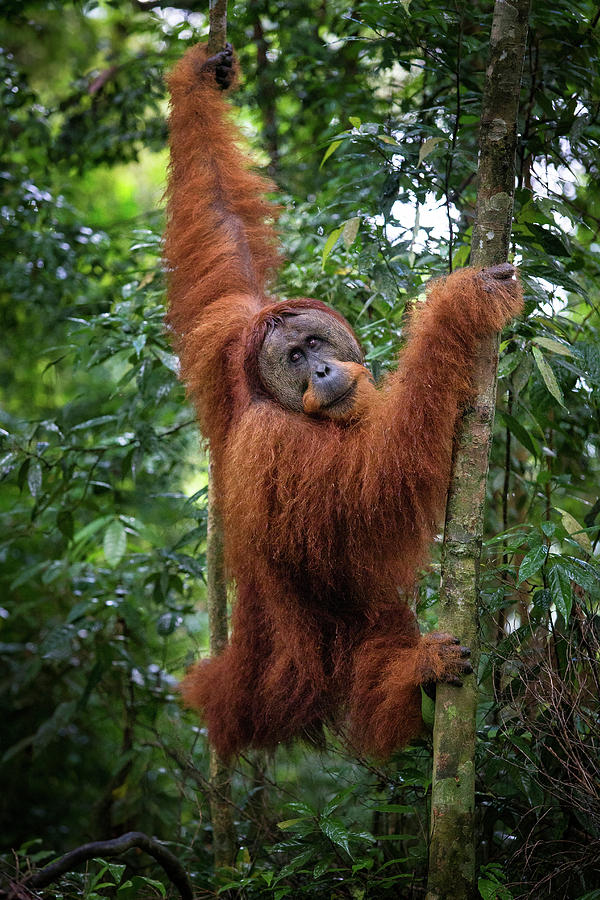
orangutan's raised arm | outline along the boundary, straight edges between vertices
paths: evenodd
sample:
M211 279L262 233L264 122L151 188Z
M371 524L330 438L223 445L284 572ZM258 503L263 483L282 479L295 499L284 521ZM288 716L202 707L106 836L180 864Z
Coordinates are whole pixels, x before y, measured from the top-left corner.
M167 318L181 362L182 376L197 404L204 432L209 438L213 422L206 416L221 397L222 405L227 403L227 374L223 368L228 347L264 303L265 280L278 261L275 233L271 224L275 210L263 197L273 186L251 170L249 159L238 146L239 134L231 120L225 93L236 82L236 65L231 47L209 58L204 44L190 48L167 78L171 96L170 131L170 158L165 255L168 274L169 313Z

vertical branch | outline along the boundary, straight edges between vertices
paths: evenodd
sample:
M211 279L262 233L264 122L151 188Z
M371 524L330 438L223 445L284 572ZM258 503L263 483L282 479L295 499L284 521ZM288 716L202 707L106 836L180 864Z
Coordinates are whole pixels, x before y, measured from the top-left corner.
M223 652L227 644L228 636L227 607L227 589L224 562L223 523L215 493L212 467L209 466L208 514L207 525L206 560L207 599L209 627L209 644L211 655L215 656ZM231 768L221 760L212 745L209 750L210 756L210 801L213 836L213 849L215 868L233 865L236 846L236 838L233 820L233 807L231 801Z
M209 28L208 51L212 54L217 53L225 47L227 36L227 0L209 0Z
M476 395L472 407L465 412L456 446L446 514L440 601L440 630L451 631L472 647L475 672L478 659L477 636L478 588L485 494L495 403L499 338L494 337L482 342L475 372ZM513 208L518 105L529 12L529 0L496 0L490 39L490 56L486 74L481 122L478 196L471 250L472 263L483 267L507 260ZM475 872L474 824L476 680L469 677L462 689L439 684L436 702L431 812L431 838L427 900L466 900L474 894Z
M209 624L209 643L211 655L215 656L223 652L227 644L228 636L227 607L227 588L224 564L223 524L215 489L212 469L209 465L208 516L207 527L206 562L207 596ZM231 798L231 767L220 759L214 748L210 746L210 800L213 835L213 850L215 867L231 866L235 860L236 839ZM215 54L225 47L227 36L227 0L210 0L208 51Z
M448 264L449 272L453 271L454 228L452 219L450 183L461 115L461 68L462 48L463 14L461 10L457 41L457 57L455 78L456 86L456 100L455 119L452 134L451 144L446 161L445 184L446 207L449 233L448 248Z

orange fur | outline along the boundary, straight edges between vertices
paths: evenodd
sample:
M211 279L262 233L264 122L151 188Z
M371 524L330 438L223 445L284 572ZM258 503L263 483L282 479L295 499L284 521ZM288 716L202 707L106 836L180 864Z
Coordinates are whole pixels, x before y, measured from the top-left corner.
M192 48L171 74L171 161L166 254L169 271L170 322L181 358L182 374L197 405L203 432L210 441L224 523L227 571L238 587L231 640L221 657L200 662L189 671L181 687L186 702L204 713L211 741L224 758L247 746L270 747L299 735L315 737L323 725L349 722L350 738L359 749L383 758L420 731L420 683L460 672L459 651L447 642L420 636L413 614L398 600L398 587L410 589L444 508L456 418L471 389L471 371L480 338L499 329L521 309L521 293L514 281L489 285L475 270L462 270L431 284L427 302L414 312L409 339L398 368L377 391L357 370L357 394L352 415L342 422L284 410L261 389L256 360L269 322L287 310L325 308L315 299L274 303L265 293L266 278L278 263L270 208L261 197L271 186L250 171L239 150L223 97L206 74L199 75L204 49Z

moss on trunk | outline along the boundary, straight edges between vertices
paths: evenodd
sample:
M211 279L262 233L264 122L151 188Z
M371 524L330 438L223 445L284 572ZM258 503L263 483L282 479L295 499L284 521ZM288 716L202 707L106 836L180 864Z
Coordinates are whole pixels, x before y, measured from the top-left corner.
M472 648L474 668L477 672L478 654L477 622L480 562L485 494L495 404L499 337L495 336L482 344L475 371L476 396L472 406L464 415L456 447L448 499L443 550L439 629L452 632ZM520 83L527 34L529 0L496 0L490 42L490 56L487 68L481 122L478 198L471 250L471 263L482 267L507 261L514 194L517 123ZM468 677L463 688L439 685L436 699L431 814L431 836L427 900L465 900L476 896L474 827L476 680Z

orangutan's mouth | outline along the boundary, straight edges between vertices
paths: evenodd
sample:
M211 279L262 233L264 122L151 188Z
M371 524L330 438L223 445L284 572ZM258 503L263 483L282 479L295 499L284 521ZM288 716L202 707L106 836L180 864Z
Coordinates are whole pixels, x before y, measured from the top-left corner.
M320 408L324 409L328 409L341 403L346 400L353 399L356 389L356 382L353 382L347 390L340 395L329 402L325 404Z

